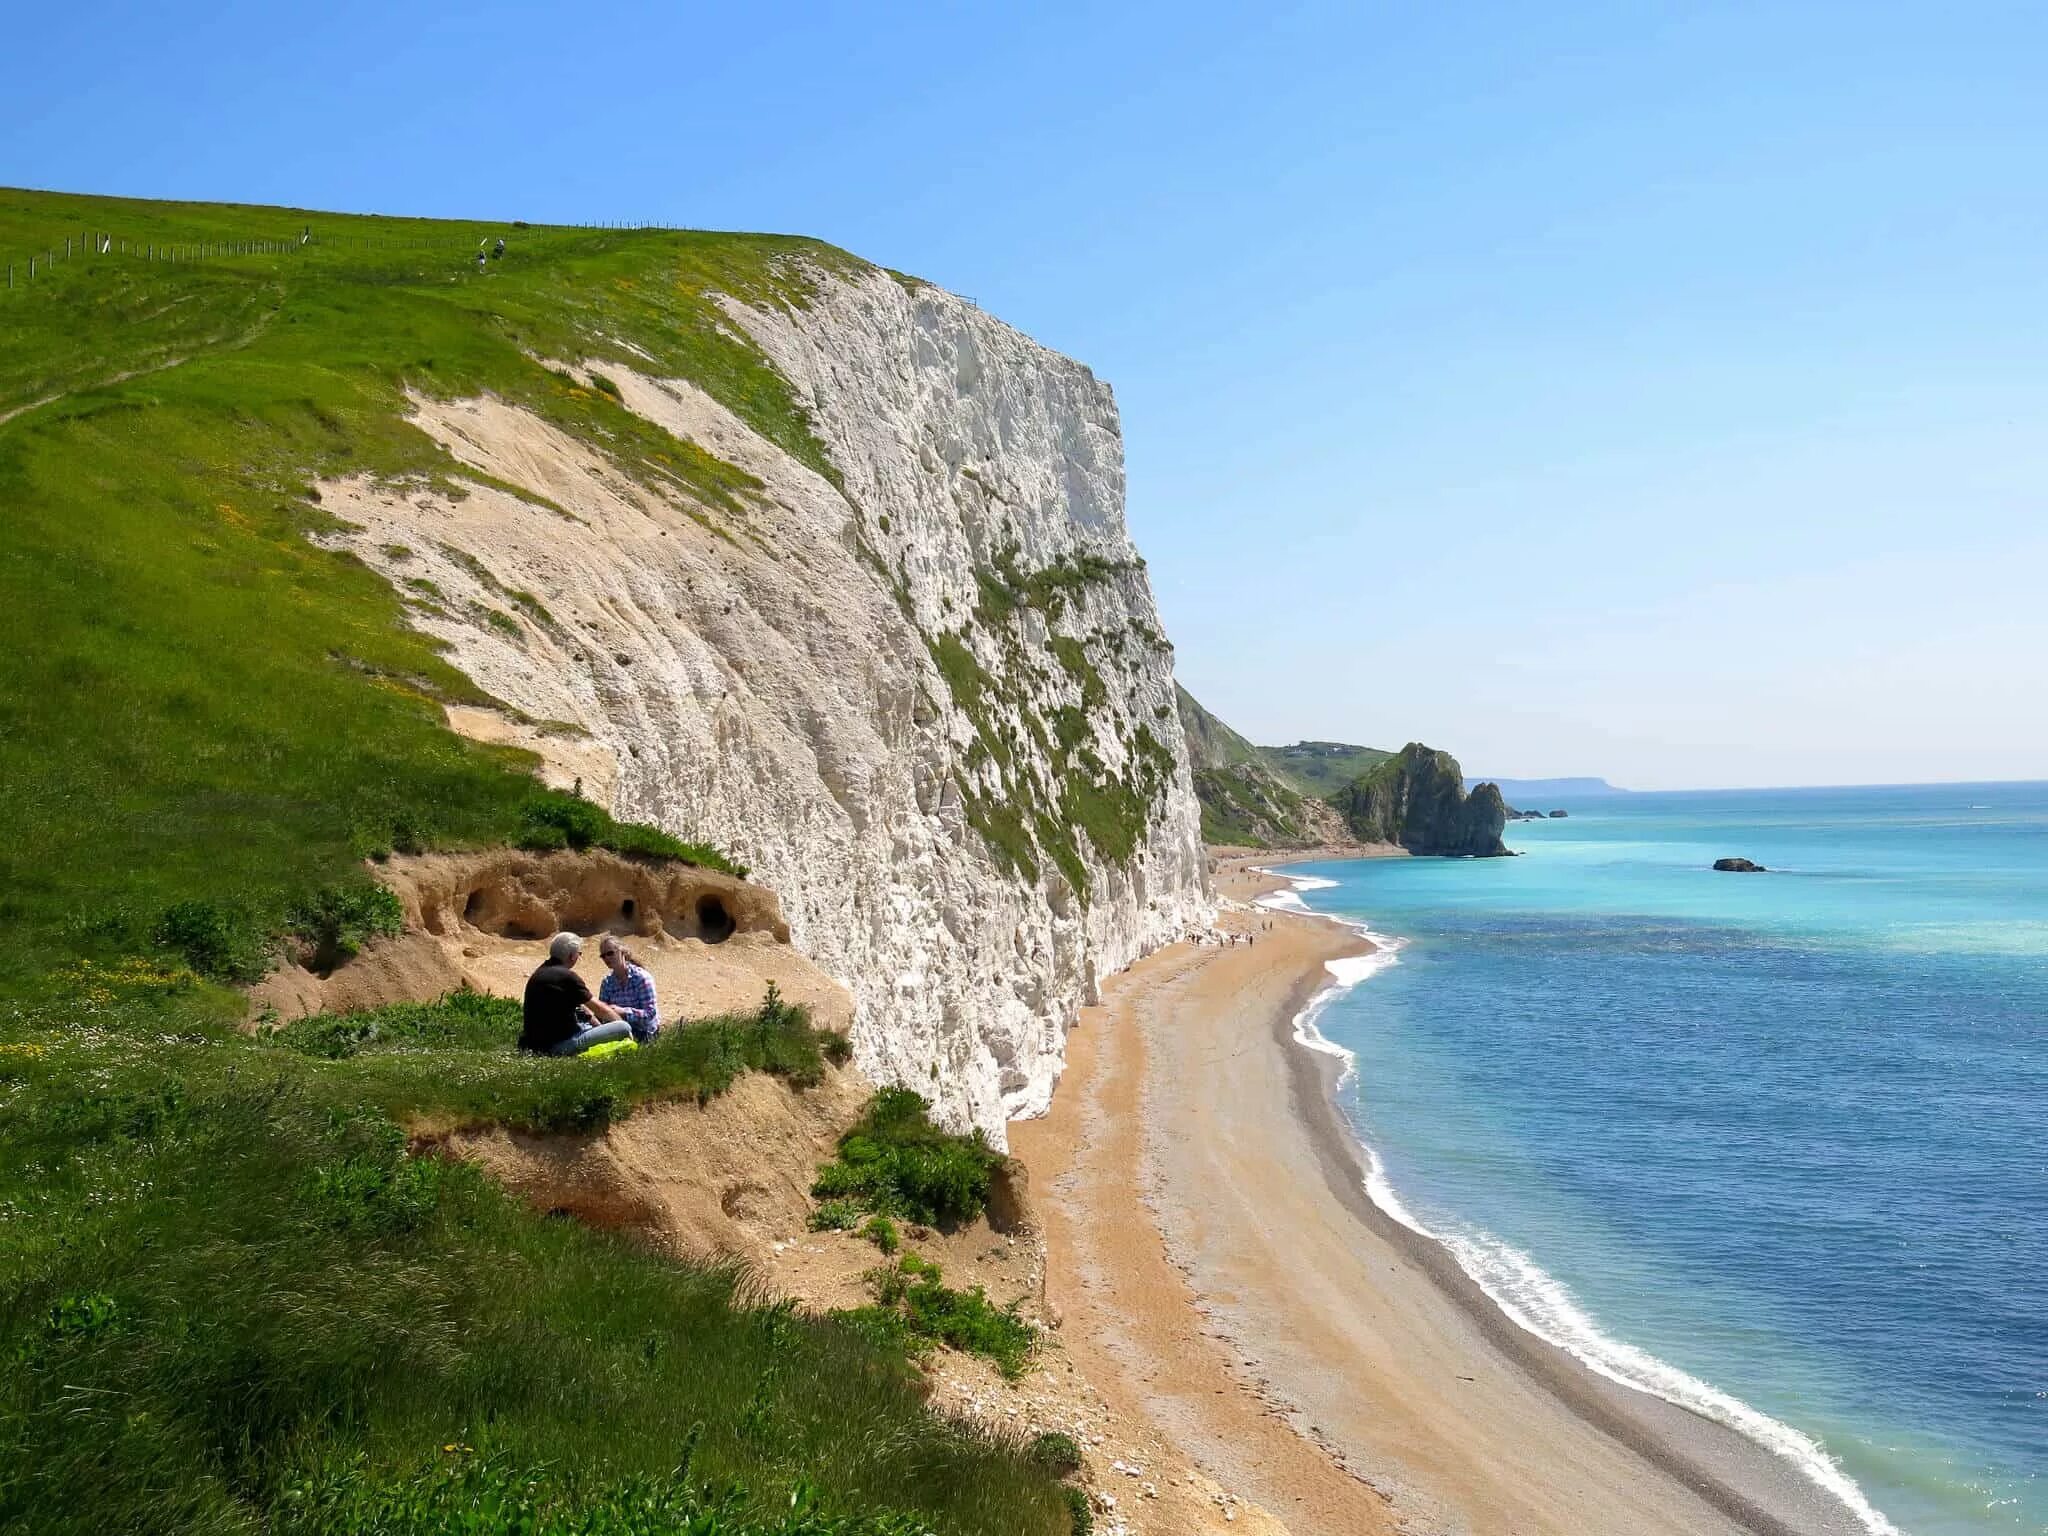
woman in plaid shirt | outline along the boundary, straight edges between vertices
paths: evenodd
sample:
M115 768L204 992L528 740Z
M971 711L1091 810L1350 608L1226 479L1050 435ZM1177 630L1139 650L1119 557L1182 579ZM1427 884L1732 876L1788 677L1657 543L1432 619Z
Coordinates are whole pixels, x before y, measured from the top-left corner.
M608 934L600 943L600 958L608 969L601 982L599 1000L609 1005L630 1025L635 1039L643 1045L651 1042L660 1033L661 1023L653 978L616 939Z

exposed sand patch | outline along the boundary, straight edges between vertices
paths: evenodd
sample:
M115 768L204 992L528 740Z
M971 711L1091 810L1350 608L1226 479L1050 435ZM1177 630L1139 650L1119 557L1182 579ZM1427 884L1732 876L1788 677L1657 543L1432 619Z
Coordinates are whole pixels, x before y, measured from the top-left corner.
M830 1158L837 1136L856 1116L872 1089L851 1069L831 1069L817 1088L797 1090L766 1074L748 1073L706 1104L664 1103L645 1106L606 1131L592 1135L531 1135L497 1127L425 1137L420 1145L473 1161L537 1209L570 1215L596 1226L627 1231L674 1256L698 1260L738 1259L774 1283L775 1250L803 1232L811 1204L807 1191L819 1163Z
M673 1022L757 1007L771 982L788 1000L806 1005L818 1026L845 1031L852 1021L853 1001L841 985L793 947L774 892L719 872L673 863L628 859L600 851L535 853L500 849L473 853L396 857L374 868L405 906L407 933L375 945L326 976L289 963L250 991L257 1015L287 1021L313 1013L428 1000L461 986L508 997L521 996L528 975L545 958L545 941L558 931L618 935L653 975L665 1019ZM603 972L591 950L582 971L594 989Z

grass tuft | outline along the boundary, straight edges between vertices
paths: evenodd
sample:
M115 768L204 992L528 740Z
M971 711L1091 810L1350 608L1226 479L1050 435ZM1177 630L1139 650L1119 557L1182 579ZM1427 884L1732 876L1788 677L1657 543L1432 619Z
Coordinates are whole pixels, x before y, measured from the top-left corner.
M940 1267L907 1252L895 1264L873 1271L870 1277L879 1313L897 1320L914 1347L941 1344L989 1359L1007 1379L1016 1380L1024 1374L1037 1338L1036 1330L1018 1314L1022 1299L1000 1308L991 1303L979 1284L964 1292L945 1286Z
M894 1086L877 1092L858 1122L840 1138L837 1160L819 1168L811 1193L821 1200L850 1202L861 1210L949 1229L973 1220L985 1210L994 1178L1005 1160L989 1146L979 1127L966 1137L944 1131L929 1120L929 1103L914 1090Z
M785 1002L773 985L753 1013L723 1015L672 1026L642 1049L596 1059L538 1057L516 1050L522 1007L516 1001L461 989L431 1003L405 1003L356 1013L312 1016L284 1026L267 1037L274 1046L321 1063L344 1064L344 1081L389 1113L422 1122L463 1126L499 1124L530 1132L597 1132L649 1102L682 1100L702 1103L724 1092L743 1071L764 1071L802 1088L823 1081L824 1050L804 1008Z

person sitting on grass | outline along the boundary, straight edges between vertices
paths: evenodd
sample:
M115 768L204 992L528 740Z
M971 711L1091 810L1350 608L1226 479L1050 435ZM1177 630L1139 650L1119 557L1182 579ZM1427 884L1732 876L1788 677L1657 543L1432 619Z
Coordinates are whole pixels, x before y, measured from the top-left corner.
M607 934L599 944L599 957L608 969L600 984L599 998L630 1025L634 1039L642 1045L652 1043L662 1028L653 978L617 938Z
M579 936L565 932L556 934L549 946L549 958L528 978L523 1001L523 1028L518 1044L524 1050L560 1056L575 1055L602 1043L632 1039L632 1028L611 1006L593 997L586 983L575 973L584 941Z

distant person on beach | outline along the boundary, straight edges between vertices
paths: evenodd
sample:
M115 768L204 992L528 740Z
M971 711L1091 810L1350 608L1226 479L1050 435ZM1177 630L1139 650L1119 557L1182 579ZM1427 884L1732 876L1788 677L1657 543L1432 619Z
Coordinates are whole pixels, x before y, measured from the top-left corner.
M659 1036L662 1027L653 977L616 938L608 934L599 945L599 957L608 969L600 984L599 998L630 1026L634 1039L644 1046Z
M610 1005L594 997L576 970L583 944L581 937L566 932L557 934L550 943L548 959L530 977L524 992L522 1032L518 1043L521 1049L543 1054L566 1056L578 1054L596 1045L633 1038L633 1028Z

